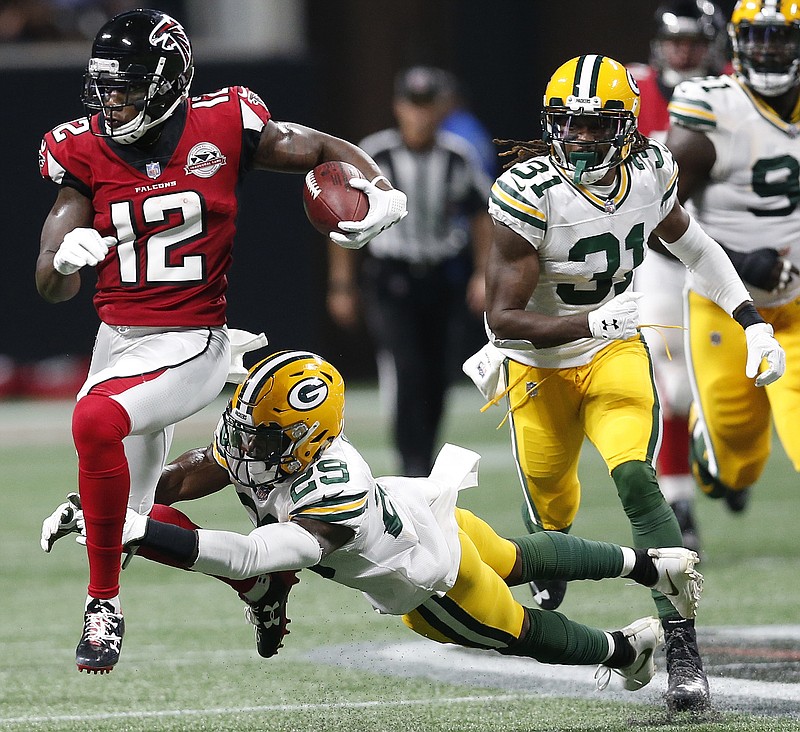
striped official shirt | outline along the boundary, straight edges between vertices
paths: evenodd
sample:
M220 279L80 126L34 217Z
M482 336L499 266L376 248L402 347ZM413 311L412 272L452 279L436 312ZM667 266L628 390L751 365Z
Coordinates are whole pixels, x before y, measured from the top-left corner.
M435 264L458 254L469 241L469 218L485 209L492 181L484 172L475 152L463 139L449 132L440 131L432 148L426 151L412 151L405 146L397 129L389 129L374 134L361 141L360 146L372 156L395 187L408 195L408 214L404 219L375 238L367 246L374 257L399 259L415 263Z

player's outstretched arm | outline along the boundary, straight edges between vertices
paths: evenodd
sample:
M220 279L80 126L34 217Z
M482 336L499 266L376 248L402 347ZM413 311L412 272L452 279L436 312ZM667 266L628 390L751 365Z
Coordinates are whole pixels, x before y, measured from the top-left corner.
M154 520L128 509L123 538L126 549L134 547L147 547L168 558L178 566L214 576L241 579L257 576L269 572L295 570L313 566L323 557L342 546L354 536L351 528L310 519L299 518L286 522L274 523L258 527L248 535L233 532L204 529L192 530Z
M194 448L184 453L164 467L156 488L154 502L163 505L171 505L180 501L193 500L215 493L231 483L226 470L213 459L212 448L210 444L207 448Z

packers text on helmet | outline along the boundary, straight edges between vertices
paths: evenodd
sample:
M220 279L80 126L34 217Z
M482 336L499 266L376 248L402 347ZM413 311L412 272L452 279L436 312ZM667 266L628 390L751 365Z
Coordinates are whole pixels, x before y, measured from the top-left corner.
M543 139L548 143L550 156L554 163L571 177L575 184L595 184L612 168L618 165L629 155L634 141L640 106L640 98L638 86L628 70L620 63L606 56L596 55L585 55L568 60L553 74L546 88L542 116Z

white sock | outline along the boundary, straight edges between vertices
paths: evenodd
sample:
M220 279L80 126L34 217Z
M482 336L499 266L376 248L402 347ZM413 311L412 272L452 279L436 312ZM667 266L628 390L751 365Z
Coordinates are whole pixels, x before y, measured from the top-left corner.
M606 656L603 660L603 662L608 661L613 654L616 649L614 640L612 636L609 632L604 632L608 645L608 651Z
M634 550L628 547L620 547L623 555L623 568L620 576L626 576L634 569L636 558Z

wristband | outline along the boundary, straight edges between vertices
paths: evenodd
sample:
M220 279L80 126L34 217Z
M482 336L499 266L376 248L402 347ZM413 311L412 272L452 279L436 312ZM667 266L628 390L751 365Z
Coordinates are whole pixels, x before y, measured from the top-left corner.
M752 301L746 301L741 304L733 311L732 316L741 326L744 330L751 325L765 322L756 309Z

